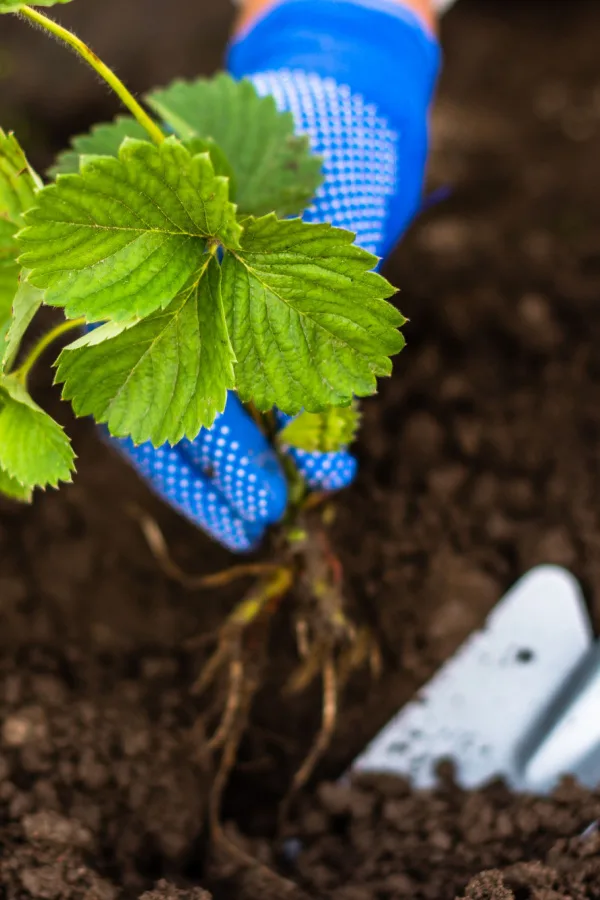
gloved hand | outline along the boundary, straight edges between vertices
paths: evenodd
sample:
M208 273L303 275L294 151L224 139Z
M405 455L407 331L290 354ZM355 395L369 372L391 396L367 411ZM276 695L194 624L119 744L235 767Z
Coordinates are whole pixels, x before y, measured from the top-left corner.
M439 65L439 47L419 18L395 0L281 0L231 44L228 65L234 77L250 77L261 94L272 94L280 108L292 110L299 130L309 134L314 151L324 157L324 182L304 219L314 222L327 221L355 232L360 246L382 257L390 250L419 207L427 149L427 112ZM287 503L286 481L272 447L232 393L226 407L210 431L202 430L197 439L155 449L149 443L136 447L128 440L116 441L131 462L165 500L231 550L242 551L256 547L268 525L281 519ZM334 490L350 484L356 472L355 459L347 452L323 454L289 451L310 489Z
M174 447L167 445L156 449L148 442L136 447L130 439L114 441L160 496L225 546L234 551L250 550L257 545L268 525L279 520L285 511L287 500L287 484L275 452L234 393L230 392L225 411L219 416L210 430L203 429L194 441L184 439ZM293 454L310 488L333 490L349 484L355 475L356 462L348 452L311 454L296 450Z

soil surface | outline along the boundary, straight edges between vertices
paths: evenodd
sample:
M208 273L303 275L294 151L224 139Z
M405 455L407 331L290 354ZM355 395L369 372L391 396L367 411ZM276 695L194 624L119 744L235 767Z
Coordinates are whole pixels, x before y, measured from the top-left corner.
M382 778L358 780L353 787L323 782L299 818L304 848L288 843L288 856L294 855L289 868L309 896L330 897L336 900L373 900L377 898L400 898L426 900L452 900L457 897L473 900L490 900L584 898L600 896L600 832L596 829L600 808L600 794L591 795L574 784L565 782L551 799L516 797L500 784L495 784L478 793L467 793L449 784L436 792L415 794L399 779Z
M582 582L596 627L600 626L600 286L600 6L596 0L563 3L460 1L443 26L446 67L434 116L430 187L450 186L453 194L421 217L388 264L388 276L403 289L397 303L409 319L406 348L377 398L365 403L358 482L340 497L333 537L344 564L350 613L378 639L384 662L379 681L357 675L346 690L337 735L296 813L294 832L301 843L279 848L272 840L278 804L312 740L321 713L317 688L291 700L279 690L296 664L289 617L284 609L273 637L271 663L225 804L225 816L253 852L312 897L361 900L402 898L520 900L600 898L600 837L579 835L600 815L600 797L567 784L550 800L514 797L498 784L477 795L446 787L424 797L389 779L344 789L331 784L360 750L486 615L505 590L532 565L547 561L567 566ZM202 574L230 565L231 558L159 502L84 421L74 423L42 371L35 395L57 415L74 436L80 468L74 485L38 497L33 508L0 505L0 897L99 900L145 895L145 900L204 900L203 887L219 898L285 896L284 884L238 877L210 858L206 836L206 800L211 774L191 686L208 648L190 646L189 637L213 634L239 596L235 591L189 593L163 575L140 533L134 510L141 507L158 521L179 564ZM218 64L232 15L225 1L82 0L60 11L138 91L177 76L211 71ZM0 31L0 122L17 129L35 164L45 166L69 134L116 111L105 91L56 45L3 16Z

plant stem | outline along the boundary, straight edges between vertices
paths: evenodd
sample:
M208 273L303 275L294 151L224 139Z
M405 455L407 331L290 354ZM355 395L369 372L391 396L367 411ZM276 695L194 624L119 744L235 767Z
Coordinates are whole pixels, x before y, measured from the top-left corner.
M71 32L53 20L34 9L26 5L18 9L19 14L50 33L68 45L90 66L102 77L147 132L154 142L158 144L163 143L165 136L159 127L145 111L118 77L88 46Z
M84 326L86 323L84 316L79 318L65 321L56 326L41 337L31 350L22 364L11 374L15 377L25 386L29 374L32 368L43 353L55 340L68 331Z

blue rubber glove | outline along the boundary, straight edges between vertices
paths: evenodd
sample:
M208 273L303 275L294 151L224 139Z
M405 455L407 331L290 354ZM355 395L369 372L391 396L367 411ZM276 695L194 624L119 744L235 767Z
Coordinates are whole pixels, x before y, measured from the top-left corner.
M280 108L293 111L298 130L308 134L314 151L323 156L325 181L304 219L314 222L327 221L355 232L359 244L376 255L385 257L419 207L427 152L427 113L439 66L439 46L413 14L391 0L283 0L233 43L229 51L229 69L235 77L249 77L261 94L272 94ZM165 500L231 550L246 551L256 547L268 526L282 517L287 503L287 485L274 451L234 394L230 394L226 408L209 431L203 429L195 440L155 449L149 443L136 447L128 440L115 441L131 462ZM311 489L335 490L348 485L356 474L356 462L348 452L317 454L294 449L289 451Z

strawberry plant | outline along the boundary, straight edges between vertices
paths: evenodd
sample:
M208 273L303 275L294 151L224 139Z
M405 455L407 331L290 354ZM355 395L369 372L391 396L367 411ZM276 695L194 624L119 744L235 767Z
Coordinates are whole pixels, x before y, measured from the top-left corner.
M273 408L297 417L279 435L280 442L309 450L333 451L353 439L358 415L354 399L374 394L378 377L391 374L391 357L403 347L402 316L388 301L395 289L374 270L377 259L354 244L354 234L326 224L309 224L299 218L320 183L320 161L310 153L307 137L295 136L291 113L280 113L272 99L260 97L249 81L236 82L223 73L211 80L181 81L147 94L143 107L108 67L78 38L37 9L70 0L40 0L30 7L13 0L0 0L0 14L15 14L52 34L76 51L115 91L129 113L74 139L43 181L32 169L15 136L0 130L0 492L26 502L35 490L71 480L76 458L65 430L29 395L29 374L55 340L63 339L54 377L77 416L91 416L114 436L157 445L195 438L224 408L228 391L234 390L270 434ZM234 741L259 677L255 657L248 656L249 633L263 631L275 605L294 583L305 600L297 621L305 662L295 677L296 689L323 672L326 730L332 727L332 698L361 641L343 615L339 567L322 529L322 514L286 460L291 485L289 513L276 540L275 562L235 568L215 581L258 573L259 579L225 625L215 653L199 680L203 688L225 669L230 687L226 713L212 743L222 748ZM30 346L27 329L43 305L61 309L61 321ZM148 535L158 555L167 560L159 536L146 522ZM300 784L314 761L314 753L297 777ZM349 650L334 659L334 649L346 640Z

